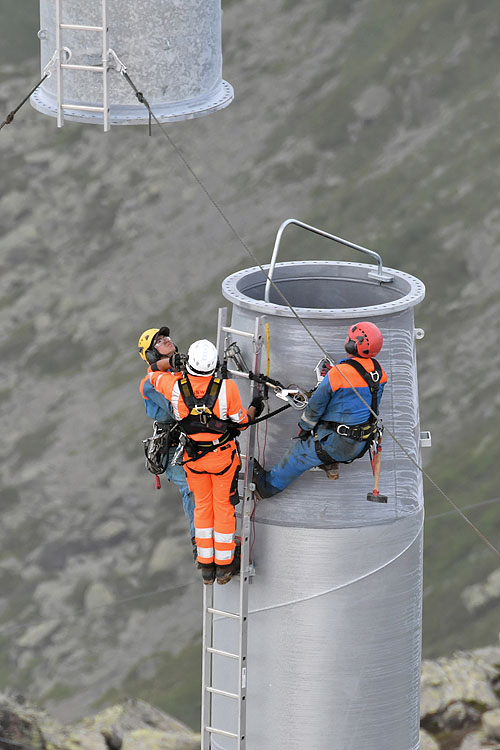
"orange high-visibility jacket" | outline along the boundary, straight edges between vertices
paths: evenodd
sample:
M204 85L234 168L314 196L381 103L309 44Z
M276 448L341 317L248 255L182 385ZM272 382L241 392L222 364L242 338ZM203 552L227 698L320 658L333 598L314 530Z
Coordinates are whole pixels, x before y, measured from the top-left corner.
M246 411L242 406L240 393L235 382L227 379L223 379L217 400L213 409L214 415L223 420L230 420L238 424L248 422L248 416ZM151 372L148 376L153 387L167 398L173 406L175 418L179 421L188 416L189 412L181 393L179 386L179 382L183 377L181 373L159 372ZM211 381L211 376L196 376L188 374L188 378L195 397L202 399ZM205 432L190 434L192 440L204 442L217 439L221 433Z

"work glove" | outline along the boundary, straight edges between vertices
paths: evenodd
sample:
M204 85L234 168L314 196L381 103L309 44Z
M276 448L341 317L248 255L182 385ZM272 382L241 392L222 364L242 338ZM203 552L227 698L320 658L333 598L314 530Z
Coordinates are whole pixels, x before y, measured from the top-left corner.
M332 365L325 359L322 364L321 372L321 376L324 377L332 367Z
M173 370L178 371L183 370L186 364L187 360L187 355L180 353L176 352L170 356L168 359L170 365Z
M301 441L304 441L308 439L312 434L311 430L306 430L302 428L299 423L299 432L297 436Z
M264 399L262 396L258 395L258 396L254 397L249 406L255 408L255 417L253 418L258 418L262 413L264 409Z

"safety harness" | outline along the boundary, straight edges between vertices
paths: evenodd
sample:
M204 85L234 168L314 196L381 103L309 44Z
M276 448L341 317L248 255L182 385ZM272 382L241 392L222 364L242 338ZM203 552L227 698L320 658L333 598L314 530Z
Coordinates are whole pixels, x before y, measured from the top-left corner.
M190 460L196 460L234 439L239 433L239 427L233 421L221 419L214 414L213 409L218 398L222 384L222 379L213 375L203 397L195 397L189 378L183 377L179 382L179 388L180 394L189 412L188 416L179 421L182 435L181 439ZM193 440L189 435L202 432L221 433L220 438L207 442Z
M361 363L354 359L345 360L342 364L346 364L355 369L368 385L371 395L370 416L367 422L357 425L347 425L343 423L325 420L320 420L320 424L332 430L342 437L346 437L365 444L362 450L354 460L362 457L368 450L373 442L377 440L380 429L378 425L378 396L382 374L382 368L376 359L371 358L375 369L369 373ZM316 431L314 437L316 452L321 461L326 464L331 463L332 459L321 446ZM345 461L344 463L351 463L351 461Z

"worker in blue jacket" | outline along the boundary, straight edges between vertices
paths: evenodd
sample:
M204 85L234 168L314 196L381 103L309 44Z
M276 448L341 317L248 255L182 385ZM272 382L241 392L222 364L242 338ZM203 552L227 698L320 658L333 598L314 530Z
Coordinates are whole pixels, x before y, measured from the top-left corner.
M139 353L141 357L149 366L161 359L167 358L176 352L177 348L170 337L170 331L168 327L148 329L141 334L138 343ZM196 552L194 518L194 496L189 488L184 467L180 465L172 465L172 460L177 446L173 445L169 450L167 467L165 473L168 479L174 482L177 486L181 495L185 515L189 525L194 556L196 560ZM147 415L154 420L165 425L172 426L176 424L174 413L170 401L162 394L155 390L149 379L149 367L148 374L141 380L140 391L144 401Z
M364 453L375 436L377 421L370 410L377 414L387 376L375 358L382 348L383 338L377 326L369 322L362 322L350 326L345 343L346 351L350 356L329 370L312 395L299 423L299 433L296 441L280 462L267 471L258 465L255 474L256 490L261 497L270 497L286 488L292 481L311 468L321 466L330 478L338 478L338 463L348 463Z

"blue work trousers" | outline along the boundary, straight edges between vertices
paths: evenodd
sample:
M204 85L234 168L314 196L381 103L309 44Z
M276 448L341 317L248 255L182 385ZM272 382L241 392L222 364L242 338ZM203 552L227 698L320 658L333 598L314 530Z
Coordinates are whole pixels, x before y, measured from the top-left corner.
M168 479L175 483L179 490L182 499L184 512L190 528L190 535L192 539L195 535L194 516L194 511L195 503L194 496L189 487L187 482L186 473L183 465L172 465L172 461L176 450L176 446L169 449L168 461L168 465L165 473Z
M305 440L295 439L293 445L276 465L259 477L258 486L264 488L268 497L283 490L293 481L306 471L314 467L324 463L317 455L314 438L311 436ZM321 447L331 458L331 462L344 462L352 460L360 454L366 443L341 436L334 432L322 430L318 433Z

